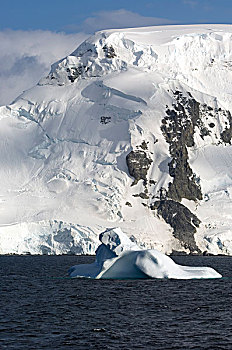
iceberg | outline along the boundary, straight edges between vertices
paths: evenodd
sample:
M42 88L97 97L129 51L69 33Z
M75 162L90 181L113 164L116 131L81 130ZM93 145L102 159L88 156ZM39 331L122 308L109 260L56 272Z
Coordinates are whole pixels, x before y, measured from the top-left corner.
M214 278L221 278L222 276L216 271L209 267L196 267L182 266L175 263L171 258L160 252L154 249L148 250L141 249L136 243L132 242L120 228L115 228L111 229L108 229L100 234L99 238L102 244L96 249L96 259L94 263L88 264L75 265L69 269L69 273L70 277L83 278L106 279L143 279L152 278L191 279Z

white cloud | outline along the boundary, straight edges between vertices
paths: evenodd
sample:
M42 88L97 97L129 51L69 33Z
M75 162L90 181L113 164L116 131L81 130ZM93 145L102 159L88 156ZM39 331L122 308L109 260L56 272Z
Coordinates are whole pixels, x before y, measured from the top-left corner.
M198 4L199 3L195 0L183 0L183 4L190 6L191 8L195 8Z
M113 29L133 27L137 27L157 25L168 24L173 24L178 22L174 21L176 22L163 18L149 17L142 16L134 12L128 11L124 9L118 9L120 10L108 11L101 11L93 14L93 16L86 19L83 23L81 28L86 32L93 32L98 30L109 29L109 28ZM72 26L73 30L75 26Z
M49 72L51 64L72 52L88 35L82 33L72 34L58 33L47 31L18 31L8 30L0 32L0 105L9 104L13 100L23 91L35 85L41 77L45 75Z

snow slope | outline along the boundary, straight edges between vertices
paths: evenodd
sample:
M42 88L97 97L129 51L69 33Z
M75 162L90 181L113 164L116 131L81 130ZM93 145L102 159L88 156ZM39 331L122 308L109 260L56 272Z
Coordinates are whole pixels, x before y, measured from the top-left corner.
M232 25L195 25L191 26L171 26L102 31L97 33L82 44L69 56L54 64L48 77L42 78L38 85L19 96L11 105L0 108L0 253L39 253L59 254L64 252L93 253L98 245L98 234L106 228L118 226L141 245L168 253L176 250L189 252L204 251L215 254L232 254L231 214L232 210L232 155L231 148L232 118L228 111L232 111Z

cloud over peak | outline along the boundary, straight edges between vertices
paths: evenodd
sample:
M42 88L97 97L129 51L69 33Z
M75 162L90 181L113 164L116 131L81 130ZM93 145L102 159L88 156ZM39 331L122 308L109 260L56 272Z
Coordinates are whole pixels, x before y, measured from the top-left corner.
M107 11L102 11L94 13L93 16L89 17L85 20L81 26L81 29L85 32L91 33L99 30L108 29L115 29L133 27L153 26L156 25L173 24L178 22L176 21L172 21L166 18L150 17L143 16L137 13L123 9L117 9L119 10ZM78 28L80 29L80 27L75 27Z
M41 77L49 72L51 64L72 52L88 35L82 33L72 34L59 33L47 31L19 31L8 30L0 32L0 105L8 104L18 96L22 91L35 85Z

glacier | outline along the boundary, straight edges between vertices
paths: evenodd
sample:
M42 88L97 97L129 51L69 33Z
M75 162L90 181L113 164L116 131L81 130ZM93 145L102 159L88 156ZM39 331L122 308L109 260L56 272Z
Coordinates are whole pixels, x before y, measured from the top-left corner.
M232 25L206 25L166 26L100 31L85 41L71 54L53 65L48 77L42 77L36 86L24 92L9 105L0 107L0 254L93 254L99 244L98 235L107 228L120 227L129 237L133 236L140 247L157 250L168 254L172 252L219 254L232 255L232 154L231 149L232 127L232 96Z
M124 234L120 228L115 228L104 231L100 234L99 239L102 243L98 248L96 252L96 259L94 263L88 264L75 265L69 269L69 273L70 277L83 278L108 279L135 279L158 278L187 279L216 278L221 278L222 276L212 268L208 267L196 267L182 266L175 263L172 259L156 250L147 250L141 249Z

